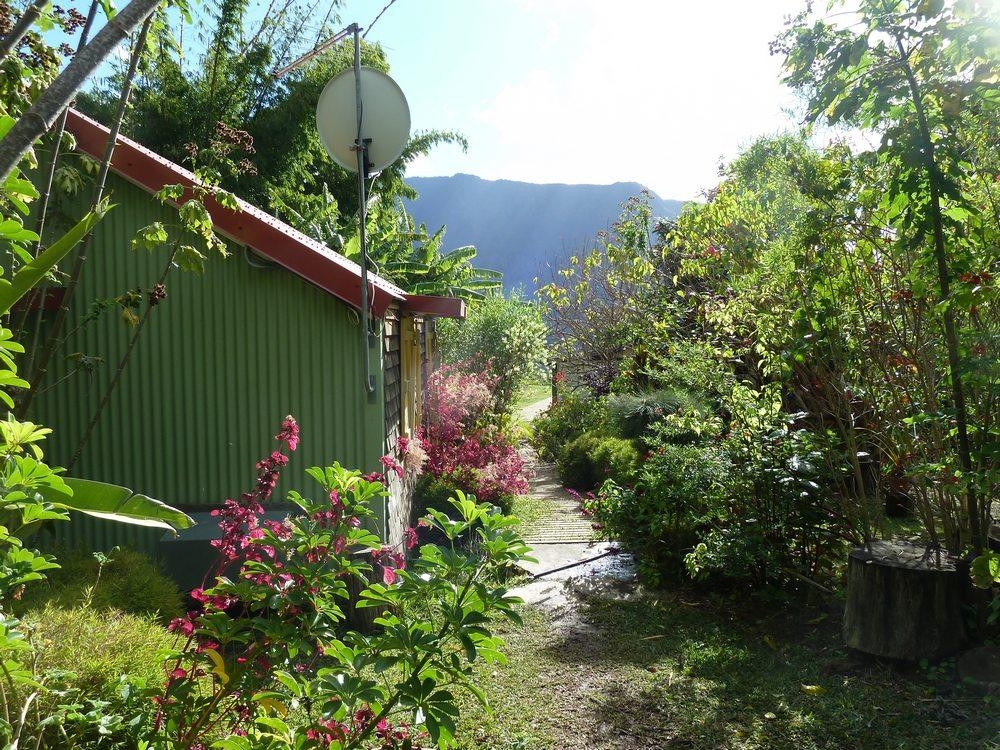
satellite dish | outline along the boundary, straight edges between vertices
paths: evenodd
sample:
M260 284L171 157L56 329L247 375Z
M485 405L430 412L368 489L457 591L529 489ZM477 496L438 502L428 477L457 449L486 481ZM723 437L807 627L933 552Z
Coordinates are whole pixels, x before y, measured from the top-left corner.
M361 139L370 139L368 146L369 169L373 172L381 171L399 158L409 137L410 121L409 109L403 92L393 79L379 70L362 66L360 70L362 110ZM349 68L331 79L320 96L317 106L317 123L319 135L331 158L339 165L352 172L358 172L357 152L354 148L358 133L357 98L355 71Z

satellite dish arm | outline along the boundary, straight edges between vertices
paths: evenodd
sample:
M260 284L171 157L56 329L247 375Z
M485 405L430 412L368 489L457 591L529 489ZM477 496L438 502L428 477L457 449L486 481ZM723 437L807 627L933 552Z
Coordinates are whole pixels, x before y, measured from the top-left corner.
M358 164L359 210L359 245L361 257L361 305L362 355L364 367L364 382L367 393L371 396L376 392L375 379L371 372L370 350L371 346L371 337L369 329L369 297L367 267L367 239L366 235L367 207L366 183L370 166L368 155L368 139L364 139L362 131L363 113L362 87L361 83L360 26L353 24L354 40L354 68L356 92L357 129L354 147Z

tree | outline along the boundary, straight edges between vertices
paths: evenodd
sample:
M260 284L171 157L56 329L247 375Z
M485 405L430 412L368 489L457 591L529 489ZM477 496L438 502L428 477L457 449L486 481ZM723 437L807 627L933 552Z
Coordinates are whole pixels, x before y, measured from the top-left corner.
M319 0L286 1L282 6L272 5L271 12L255 25L250 20L248 0L222 0L216 15L205 21L208 43L200 55L182 49L172 40L180 36L179 27L161 38L158 51L147 61L134 92L130 136L178 163L186 160L186 144L203 142L214 130L217 121L248 132L257 144L268 144L253 157L257 173L224 182L224 186L250 202L295 224L301 231L323 216L343 227L357 211L356 176L332 162L319 139L315 124L315 103L329 79L353 65L353 47L340 44L278 80L270 72L295 57L305 22L312 23L319 11ZM396 197L412 198L416 195L402 180L407 164L441 143L466 143L459 133L434 130L413 133L400 159L377 177L371 192L391 205ZM110 115L118 73L108 87L95 89L80 98L81 109L102 120ZM362 43L362 64L387 72L389 66L384 50L377 44ZM318 39L335 32L328 16Z
M620 376L631 384L639 384L644 377L642 371L672 314L668 309L674 300L672 258L661 237L654 242L651 210L648 198L637 196L623 204L620 219L613 224L613 233L599 232L593 249L570 258L568 266L557 271L552 281L541 288L538 294L548 303L547 319L555 343L553 353L574 384L586 385L597 394L607 393Z
M497 294L472 303L465 321L443 320L437 325L444 360L473 372L489 371L497 380L492 389L497 413L509 415L520 388L533 379L544 377L547 367L546 328L540 307L536 304L524 300L520 292L514 292L508 297Z
M942 0L864 0L850 17L857 20L850 28L800 15L778 41L774 49L785 54L786 82L807 93L809 119L862 127L882 134L882 142L869 156L886 168L883 204L892 214L891 229L921 248L914 265L935 268L938 303L934 310L942 328L947 354L947 369L940 374L950 385L950 404L942 404L954 421L953 444L958 465L951 478L964 489L968 540L979 552L986 548L989 503L980 502L982 492L995 493L996 428L970 421L969 378L976 364L968 358L970 338L976 337L975 298L956 287L955 280L965 274L990 274L989 248L981 242L997 223L975 201L975 187L986 176L970 157L975 153L968 135L977 123L996 121L1000 54L996 5L966 0L947 7ZM992 378L992 403L997 382Z
M86 81L128 34L155 10L161 0L133 0L113 17L87 45L75 55L73 59L11 127L4 132L0 144L0 179L5 179L35 143L54 123Z

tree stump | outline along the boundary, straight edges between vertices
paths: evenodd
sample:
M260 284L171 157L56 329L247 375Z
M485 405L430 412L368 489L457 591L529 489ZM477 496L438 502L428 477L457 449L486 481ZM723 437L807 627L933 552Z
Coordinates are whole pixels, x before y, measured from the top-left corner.
M879 541L871 543L872 550L854 549L849 556L846 601L843 632L846 644L853 649L877 656L908 661L937 660L959 651L965 642L963 606L968 585L968 573L943 551L927 549L925 545L902 541Z

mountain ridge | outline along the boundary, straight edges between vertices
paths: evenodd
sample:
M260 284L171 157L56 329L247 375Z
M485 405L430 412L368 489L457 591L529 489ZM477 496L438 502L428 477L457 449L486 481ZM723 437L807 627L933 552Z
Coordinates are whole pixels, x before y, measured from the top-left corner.
M531 183L513 180L487 180L464 172L450 176L434 177L411 177L406 181L420 194L416 200L405 202L406 208L418 223L424 223L431 233L443 225L447 226L444 248L449 249L466 245L476 245L478 252L474 265L504 272L504 287L509 291L521 286L530 295L535 290L534 277L543 285L569 256L589 248L597 231L608 229L618 219L622 202L648 189L636 182L619 182L608 185L559 183ZM655 218L676 218L685 202L661 198L649 190Z

